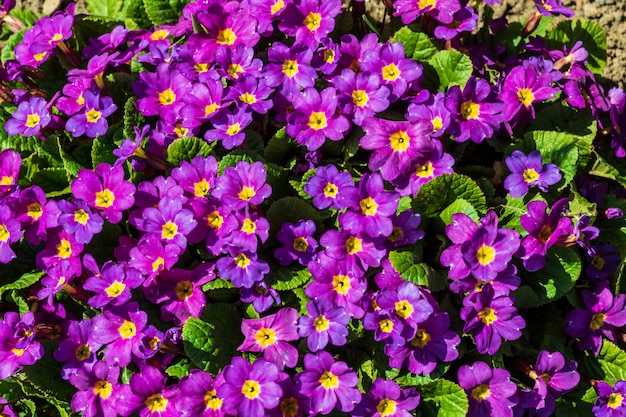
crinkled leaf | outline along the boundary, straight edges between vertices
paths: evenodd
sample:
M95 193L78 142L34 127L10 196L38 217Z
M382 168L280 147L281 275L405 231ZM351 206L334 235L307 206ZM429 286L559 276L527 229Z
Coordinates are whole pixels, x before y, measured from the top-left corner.
M44 356L34 364L24 367L24 375L30 387L34 390L33 394L40 394L55 406L61 402L66 404L70 402L72 397L76 390L70 383L64 380L60 379L62 364L54 359L53 353L56 349L56 343L51 341L41 340L44 351ZM25 386L24 381L20 381L24 389ZM25 390L25 393L31 394Z
M181 161L190 161L197 156L202 156L204 157L209 156L214 145L208 143L204 140L196 137L184 137L176 140L169 145L167 151L167 161L175 166L179 166Z
M437 217L443 209L456 201L457 199L462 198L470 204L480 213L486 212L486 200L483 192L474 180L464 175L456 174L445 174L435 178L422 186L417 195L413 200L412 206L415 212L427 217Z
M115 18L121 17L118 15L122 9L123 0L86 0L88 12L92 15L108 17Z
M272 271L271 278L275 282L270 282L270 284L275 290L282 291L292 290L304 286L310 282L312 277L309 271L305 268L289 268L281 267L276 270Z
M224 366L229 364L233 356L237 355L237 347L244 341L240 330L241 324L241 318L235 306L231 304L215 303L206 306L201 319L191 317L184 324L182 333L185 351L194 365L214 374L222 370Z
M225 155L220 161L218 165L218 174L222 175L226 167L230 166L235 167L237 163L241 161L245 161L251 164L258 161L264 162L260 155L255 152L245 151L236 150Z
M193 369L193 365L189 360L185 358L170 366L165 370L166 374L172 377L176 377L180 379L181 378L188 375L190 370Z
M202 286L202 292L206 292L210 290L223 289L229 289L234 288L231 282L223 279L221 278L217 278L215 279L210 281Z
M283 166L293 157L293 153L298 149L297 143L285 133L284 128L282 128L275 133L266 146L264 156L267 161Z
M167 23L176 23L182 14L182 9L190 0L143 0L146 13L154 25L158 26Z
M469 404L467 396L464 390L457 384L444 379L438 379L430 383L423 385L419 388L423 410L423 416L434 417L464 417L467 415Z
M595 161L589 173L591 175L610 179L616 181L626 188L626 166L621 159L617 159L613 155L600 151L593 151Z
M402 43L407 57L417 61L429 59L439 51L437 47L426 33L413 31L406 26L401 28L394 34L393 41Z
M604 339L600 353L597 358L601 367L605 374L604 381L613 386L618 380L626 380L626 352L608 340Z
M152 24L144 6L143 0L127 0L128 4L125 15L126 15L127 20L129 19L142 29L149 29L152 25Z
M296 224L298 220L307 220L309 219L314 221L319 230L322 220L318 210L302 199L297 197L290 196L279 199L271 205L267 211L266 216L272 227L277 232L282 224L288 222L294 224Z
M596 391L593 387L590 387L585 393L581 400L588 403L594 403L595 401L598 397L598 395Z
M277 199L285 196L288 194L289 188L288 177L289 171L285 169L281 166L273 163L265 163L266 173L266 180L267 184L271 186L272 190L272 198Z
M145 123L145 118L137 108L135 104L138 98L135 97L130 97L126 102L124 106L124 135L126 138L133 139L136 137L135 129L133 128L137 127L141 128Z
M61 191L65 189L69 186L66 170L63 168L44 168L34 174L32 180L33 183L39 185L47 193L57 191Z
M569 201L569 215L579 218L584 215L588 215L592 220L596 218L597 212L597 204L589 201L576 191L572 190L570 192L572 197Z
M298 194L299 196L308 201L309 201L313 198L304 190L304 187L308 181L310 177L313 177L316 172L315 168L304 173L301 181L297 180L290 180L289 182L290 184Z
M94 167L102 163L107 163L112 166L118 158L111 152L116 148L114 144L108 141L97 138L93 140L92 155L92 162Z
M6 63L6 61L10 60L15 58L15 47L22 42L24 35L28 28L25 28L17 32L10 36L6 43L2 49L0 56L2 63Z
M43 271L34 270L25 274L24 274L18 279L12 282L3 284L0 288L0 297L5 291L14 290L18 290L27 288L39 281L40 278L44 275ZM2 279L0 277L0 282Z
M606 34L600 25L594 21L584 20L563 20L555 27L547 32L545 37L548 48L561 50L565 44L570 52L576 42L581 41L583 46L589 54L587 60L586 67L596 74L600 75L605 67L607 57L606 48Z
M19 295L17 290L12 290L8 296L7 298L9 302L13 303L17 306L18 312L21 316L22 315L29 311L29 307L28 304L24 298L20 295Z
M452 223L452 215L458 213L463 213L467 215L472 219L477 222L479 221L480 217L473 205L463 198L459 198L451 204L444 209L442 211L439 216L446 225Z
M460 85L461 88L464 88L473 71L473 66L470 58L466 55L453 49L448 50L443 50L438 52L427 61L433 67L437 74L439 79L439 90L444 91L452 85Z

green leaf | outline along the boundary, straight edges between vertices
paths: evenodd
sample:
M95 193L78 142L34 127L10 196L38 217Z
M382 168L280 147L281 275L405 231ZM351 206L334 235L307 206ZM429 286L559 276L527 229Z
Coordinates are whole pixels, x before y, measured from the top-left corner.
M30 272L25 274L24 274L17 280L10 283L4 284L0 287L0 297L5 291L14 290L18 290L27 288L39 281L40 278L44 275L43 271L34 270Z
M254 152L236 150L231 152L226 155L219 161L218 168L218 174L222 175L227 167L235 167L237 163L241 161L245 161L251 164L258 161L264 162L260 156L260 155Z
M520 217L527 213L527 204L532 201L540 200L546 202L539 193L533 194L528 192L525 196L516 198L512 197L507 193L505 205L501 205L503 209L499 217L499 223L500 227L504 227L516 230L523 234L524 230L520 223Z
M188 375L190 370L193 369L193 364L187 359L183 358L183 359L174 364L170 366L165 370L166 374L172 377L176 377L180 379L181 378Z
M146 14L154 25L159 26L165 23L176 23L181 15L183 7L191 0L145 0L143 1L145 8Z
M613 386L618 380L626 380L626 353L624 351L608 340L604 339L601 351L597 358L601 367L605 374L604 381Z
M116 149L115 145L110 142L97 138L93 140L92 155L92 162L94 167L95 167L102 163L107 163L112 166L118 158L111 152Z
M34 174L33 177L32 182L40 186L46 193L63 190L70 185L69 184L65 168L44 168Z
M473 205L463 198L460 198L456 200L442 211L439 216L446 225L452 223L452 215L458 213L463 213L469 216L473 220L478 223L480 217Z
M459 85L463 89L471 75L473 70L473 66L470 58L466 55L453 49L438 52L427 61L435 70L439 78L440 85L438 90L443 91L453 85Z
M430 417L466 417L469 408L469 404L467 396L464 390L457 384L444 379L438 379L430 383L420 386L419 391L421 392L423 408L423 415Z
M429 59L439 50L426 33L413 31L406 26L401 28L394 34L393 41L402 43L406 56L415 60L424 60Z
M598 395L596 391L593 387L590 387L585 393L581 400L584 402L590 403L594 403L595 401L598 397Z
M389 259L393 267L402 278L417 285L428 286L429 268L429 265L417 263L417 257L412 251L391 251L389 254Z
M91 15L102 16L107 17L118 18L118 13L122 10L123 0L86 0L88 10Z
M167 161L174 166L179 166L180 162L184 160L190 162L195 156L202 156L204 157L209 156L214 145L208 143L204 140L196 137L184 137L176 140L169 145L167 151Z
M18 307L18 311L20 315L22 315L29 311L29 307L26 301L23 297L19 295L17 290L12 290L8 297L7 296L8 300L14 304Z
M616 159L613 155L606 152L598 151L594 151L593 154L595 158L595 161L589 173L591 175L609 179L616 181L623 186L626 187L626 166L622 160Z
M235 306L231 304L216 303L207 305L200 320L191 316L184 324L182 333L185 351L192 362L198 367L214 374L222 370L224 366L229 364L233 356L237 355L237 347L244 341L240 330L241 324L241 318Z
M205 292L212 290L221 289L229 289L234 288L234 287L231 282L220 278L217 278L207 283L202 286L202 291Z
M146 12L143 0L125 0L129 2L126 8L126 16L127 20L130 19L141 29L150 29L152 23L147 13Z
M560 183L559 191L566 187L573 179L577 171L577 165L579 153L576 139L567 133L546 131L534 131L526 134L522 146L526 154L535 149L541 151L542 161L544 164L551 163L558 166L563 177Z
M124 106L124 136L131 139L136 138L135 127L141 128L145 123L145 117L137 110L136 105L137 97L130 97L126 102Z
M298 220L314 220L319 231L322 221L322 220L318 210L305 201L298 197L291 196L279 199L271 205L267 211L266 216L273 229L275 228L277 233L279 226L286 222L296 224Z
M589 54L586 66L594 73L600 75L605 67L607 57L606 48L606 34L600 25L596 22L585 20L565 20L560 22L557 26L547 32L545 37L548 48L561 50L565 44L570 52L576 41L582 41L583 46Z
M269 283L276 291L283 291L292 290L296 288L302 287L311 282L312 276L306 268L287 268L281 267L272 272L271 276L274 281Z
M2 63L6 63L6 61L10 60L15 58L15 47L21 43L23 39L25 32L30 28L25 28L11 35L2 49L0 56Z
M284 128L280 128L269 141L265 149L264 156L267 161L283 166L294 156L294 152L298 150L298 147L292 138L285 134Z
M458 174L445 174L435 178L422 186L417 195L413 200L412 206L415 212L427 217L438 217L442 210L461 198L470 204L480 213L486 211L486 200L484 194L476 182L470 178L466 176Z
M58 377L61 375L62 364L54 359L53 354L57 347L57 343L49 341L40 341L44 349L44 357L32 365L24 367L24 375L27 381L20 381L23 387L28 384L34 391L53 404L56 405L61 402L66 404L70 402L72 397L76 390L70 383Z

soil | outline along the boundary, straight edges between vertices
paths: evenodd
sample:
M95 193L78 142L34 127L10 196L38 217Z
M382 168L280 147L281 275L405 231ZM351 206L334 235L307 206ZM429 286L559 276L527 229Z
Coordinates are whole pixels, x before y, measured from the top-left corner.
M603 73L604 77L624 88L626 80L626 0L563 0L563 4L575 12L575 18L592 20L598 23L607 32L607 64ZM503 0L502 4L494 7L496 17L507 15L510 21L518 21L527 17L536 9L533 0ZM58 9L66 6L68 0L17 0L17 7L30 8L36 12L49 14ZM364 0L367 9L375 20L382 21L384 8L382 0ZM84 0L78 0L77 5L77 13L84 13L86 9Z

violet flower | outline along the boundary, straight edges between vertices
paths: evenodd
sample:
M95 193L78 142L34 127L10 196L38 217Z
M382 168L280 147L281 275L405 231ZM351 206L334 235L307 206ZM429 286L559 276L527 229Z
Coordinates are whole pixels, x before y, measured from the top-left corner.
M302 265L306 266L315 256L315 252L318 246L317 241L313 238L316 228L315 223L311 220L299 220L295 225L290 223L283 223L277 235L278 241L284 245L275 250L274 255L281 265L285 266L296 260Z
M531 186L536 186L543 192L547 192L549 186L557 184L562 178L559 167L554 164L543 164L540 151L536 150L530 152L527 156L519 150L515 150L510 156L505 158L505 162L511 173L504 181L504 188L509 191L510 195L515 198L525 196Z
M420 393L413 388L401 389L395 381L379 378L375 380L370 388L369 393L365 395L360 403L350 415L357 417L410 417L414 414L410 413L420 404Z
M256 162L252 164L245 161L240 161L233 167L228 167L224 170L224 174L217 178L216 182L216 186L213 192L213 197L221 200L222 203L234 210L242 209L254 205L259 205L271 194L272 190L270 185L266 183L266 170L262 162Z
M100 97L99 90L87 89L83 91L84 108L84 112L77 112L66 122L65 129L71 133L73 137L79 137L85 134L90 138L94 138L106 134L108 130L108 124L106 118L115 112L117 108L111 97Z
M309 315L299 317L298 322L298 336L307 338L307 345L310 351L315 352L325 348L329 342L335 346L341 346L346 344L348 332L347 326L350 320L350 317L341 306L333 306L325 302L308 301L306 309Z
M469 404L468 417L513 417L513 407L516 403L515 399L515 395L517 391L517 385L511 381L509 372L504 369L491 369L488 364L479 361L474 363L470 366L464 365L459 368L458 375L459 384L465 391L469 400Z
M346 194L347 190L355 187L352 177L348 172L339 172L337 168L333 165L328 165L324 167L322 166L316 168L315 174L309 178L304 186L304 191L313 198L312 202L315 207L321 210L331 207L338 210L345 208L342 197Z
M595 401L592 410L595 417L621 417L626 415L626 402L623 401L626 397L626 381L620 380L615 383L614 388L602 381L598 381L595 387L598 397Z
M551 353L543 349L539 354L535 366L530 375L535 381L534 389L538 394L540 398L539 404L536 407L538 417L548 417L552 415L556 407L555 399L574 389L580 380L580 375L576 371L577 363L574 361L565 362L563 355L559 352L555 352Z
M48 125L52 119L46 100L40 97L35 96L27 100L21 102L18 106L17 110L13 111L10 119L5 122L4 129L9 136L20 134L24 136L30 136L39 134L42 128Z
M118 382L120 370L118 366L108 364L102 361L97 361L91 369L80 369L74 374L70 374L70 382L79 390L73 396L71 402L71 406L74 411L85 417L114 417L118 416L117 404L123 403L125 399L121 397Z

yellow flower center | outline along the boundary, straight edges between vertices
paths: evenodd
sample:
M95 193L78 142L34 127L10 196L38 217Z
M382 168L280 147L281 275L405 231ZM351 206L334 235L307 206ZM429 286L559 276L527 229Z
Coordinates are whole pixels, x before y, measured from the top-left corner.
M178 232L178 226L174 223L171 221L166 222L162 227L162 231L161 238L163 239L170 240L174 238L177 234Z
M126 320L124 320L123 324L118 328L118 332L120 335L122 339L128 339L134 337L136 334L136 327L134 323Z
M401 71L394 63L390 63L382 68L382 76L383 80L392 82L396 80L400 75Z
M34 127L38 125L40 121L40 117L38 114L34 113L32 114L28 114L25 125L26 127L30 128Z
M212 228L218 230L220 229L224 222L224 218L217 212L219 211L212 211L214 212L208 214L207 217L207 225Z
M213 411L220 410L223 402L223 400L216 396L216 390L209 390L211 391L207 391L204 397L204 403L205 407L212 409Z
M395 303L395 311L397 315L404 319L406 319L410 317L414 311L414 309L412 305L406 300L402 300Z
M390 416L395 414L396 412L396 403L395 401L390 399L385 398L380 401L376 407L376 408L380 415L382 417Z
M189 281L183 280L178 283L175 287L175 292L177 296L177 298L181 301L183 301L187 299L192 295L193 291L193 284Z
M335 52L331 49L329 48L325 50L323 54L323 58L326 63L333 63L335 59Z
M329 326L330 322L325 316L321 315L315 319L313 324L314 324L315 329L319 332L321 332L329 329Z
M204 63L197 63L194 65L194 69L199 73L204 73L208 71L209 65L210 64Z
M407 150L410 144L410 139L405 131L400 130L392 134L389 138L390 144L392 148L395 152L402 152Z
M294 239L293 246L294 250L301 252L306 252L308 245L306 238L302 237L297 237L299 238Z
M274 15L277 13L285 7L285 4L283 0L279 0L277 1L271 5L270 10L271 14Z
M241 391L244 396L251 400L256 399L261 393L261 388L260 384L256 381L252 380L246 380L243 385Z
M332 282L333 290L342 295L346 295L351 288L350 278L345 275L334 275Z
M601 270L604 268L605 263L604 259L600 256L598 255L596 255L592 258L591 263L596 269Z
M325 390L338 388L339 384L339 380L338 377L333 374L329 371L325 371L322 375L319 380L319 381Z
M211 103L213 104L206 105L205 108L205 117L207 117L214 113L215 112L220 108L220 105L216 103Z
M368 102L369 101L369 97L365 90L354 90L352 93L353 102L356 106L360 107L364 107Z
M210 189L210 186L207 180L203 178L201 181L194 183L194 196L197 197L203 197L207 195Z
M594 330L598 330L603 324L606 318L606 315L602 313L596 313L592 318L589 325L590 329Z
M545 225L541 228L538 239L539 237L540 242L545 243L546 243L548 239L549 239L552 233L552 229L549 225Z
M229 136L233 136L241 132L241 127L240 123L235 123L231 125L228 125L226 132Z
M116 280L115 280L111 285L106 288L105 289L105 293L110 297L115 298L122 294L122 293L126 287L126 285Z
M165 398L159 393L152 395L145 400L144 404L147 406L151 413L157 412L161 412L166 410L168 402L168 399Z
M419 9L423 10L427 8L434 7L436 6L436 1L438 0L419 0L416 5Z
M0 241L3 242L7 242L10 236L10 233L7 228L6 225L2 224L0 226Z
M297 400L293 397L288 397L290 398L285 398L281 400L280 405L280 409L284 417L294 417L298 415L299 409Z
M326 116L324 112L315 112L315 111L311 113L308 123L308 126L315 130L325 129L328 125Z
M75 351L75 355L78 361L83 361L89 358L91 354L91 348L86 344L81 344Z
M249 258L244 254L238 254L235 258L235 262L237 266L243 269L247 268L250 264L251 262Z
M424 348L428 343L431 339L431 337L426 331L422 329L418 329L415 336L411 341L411 345L420 348Z
M112 384L107 381L103 380L101 380L96 382L94 386L93 391L96 395L104 399L108 399L111 395L113 390Z
M285 60L283 64L282 72L288 76L290 78L294 77L298 72L298 63L294 60Z
M56 246L57 252L57 256L64 259L71 257L72 253L71 245L69 241L66 239L61 239L60 243Z
M482 244L476 253L476 257L479 263L483 266L487 265L494 261L496 253L495 249L493 247Z
M241 191L240 191L238 195L240 199L247 201L248 201L256 195L254 188L246 186L243 186Z
M623 402L624 398L623 397L620 393L611 393L609 397L607 404L608 408L615 409L621 406Z
M165 29L155 30L150 36L150 39L154 41L165 39L169 35L169 31Z
M275 331L269 328L262 327L255 333L254 337L258 344L264 349L275 344L276 342L276 336Z
M362 251L362 239L358 238L354 236L350 236L347 240L345 245L347 252L349 255L353 255Z
M189 129L184 127L179 123L177 123L175 129L174 127L174 132L178 138L187 136L188 132L189 134Z
M495 313L495 310L489 307L485 307L482 311L478 313L478 315L481 319L484 324L489 326L493 323L498 319Z
M368 197L360 201L360 207L363 215L368 216L372 216L376 215L378 205L375 200L370 197Z
M230 76L235 79L239 79L239 74L244 73L244 71L243 67L239 64L230 64L227 71Z
M48 53L48 51L44 51L40 53L38 53L33 55L33 59L38 62L39 62L43 61L46 57Z
M95 193L95 207L100 208L108 208L113 204L115 200L115 196L111 190L107 188L101 191Z
M523 178L526 183L531 183L538 180L540 176L536 171L534 168L528 168L523 171Z
M255 222L248 218L244 219L243 224L240 230L249 235L254 233L256 231L257 227Z
M304 20L303 23L308 29L312 32L316 31L321 25L321 14L319 13L310 12Z
M152 271L155 272L156 272L164 266L164 260L163 258L159 256L152 264Z
M95 109L91 109L85 113L87 122L90 123L95 123L101 118L102 114L103 113Z
M230 46L234 44L237 39L237 36L232 29L228 28L218 32L217 41L218 44Z
M86 225L89 219L89 214L80 208L79 210L75 211L74 221L82 225Z
M176 100L176 95L172 89L170 88L169 88L164 91L163 91L158 94L159 101L161 105L165 106L173 104Z
M326 198L335 198L337 195L338 191L338 187L335 185L331 183L327 183L327 184L324 188L323 192Z
M384 319L379 322L379 327L382 333L390 333L393 331L394 325L393 321L392 321L388 319Z
M11 349L12 352L15 356L20 357L24 354L25 350L23 349L22 349L15 348Z
M472 119L477 119L480 115L480 105L470 100L461 104L461 114L463 118L467 120Z
M0 180L0 185L4 186L11 185L12 185L14 180L13 176L2 176Z
M437 116L431 120L431 123L433 127L433 133L435 133L439 131L443 126L443 120L438 116Z
M63 35L60 33L55 33L49 42L49 44L51 44L55 42L61 41L63 39Z
M483 400L491 395L490 392L489 388L487 384L481 384L473 389L471 395L472 397L478 401L482 401Z
M243 102L250 105L256 103L257 101L256 96L247 92L239 96L239 99Z
M519 88L517 91L517 96L520 101L525 107L529 107L534 100L535 98L534 94L531 89L525 88Z

